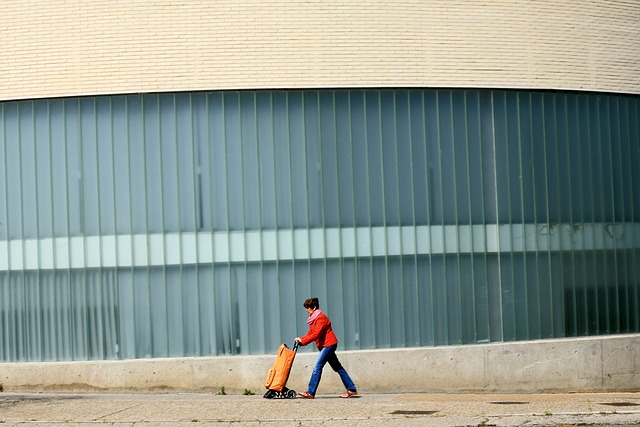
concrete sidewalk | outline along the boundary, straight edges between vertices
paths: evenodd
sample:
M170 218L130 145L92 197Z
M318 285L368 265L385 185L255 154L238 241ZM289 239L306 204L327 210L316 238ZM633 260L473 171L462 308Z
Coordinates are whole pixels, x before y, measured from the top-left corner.
M522 426L575 426L579 425L624 426L640 426L640 393L554 394L366 394L350 399L340 399L338 395L320 395L315 399L267 400L260 395L246 395L130 393L10 393L0 393L0 422L3 426L48 425L83 426L187 426L206 425L253 426L259 425L290 426L310 425L317 426Z

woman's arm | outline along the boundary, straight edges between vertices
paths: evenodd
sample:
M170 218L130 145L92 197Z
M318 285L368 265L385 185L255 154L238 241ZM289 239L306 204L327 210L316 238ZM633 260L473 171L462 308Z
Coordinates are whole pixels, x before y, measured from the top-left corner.
M328 319L324 316L320 316L311 324L308 333L302 337L296 339L301 345L305 346L314 341L319 337L328 324Z

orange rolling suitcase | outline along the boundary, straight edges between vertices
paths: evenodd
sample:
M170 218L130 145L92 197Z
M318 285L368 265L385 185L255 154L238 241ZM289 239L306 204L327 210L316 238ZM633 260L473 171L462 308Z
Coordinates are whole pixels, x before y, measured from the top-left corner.
M276 359L271 369L269 369L267 377L265 381L265 387L268 389L263 398L296 398L296 392L287 388L286 385L290 372L298 347L297 341L294 345L293 349L289 349L284 343L279 347Z

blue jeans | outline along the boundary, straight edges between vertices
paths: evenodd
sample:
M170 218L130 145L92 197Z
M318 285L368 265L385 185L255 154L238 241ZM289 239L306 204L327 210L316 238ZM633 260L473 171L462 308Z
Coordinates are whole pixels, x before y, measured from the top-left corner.
M356 391L356 387L346 371L342 366L335 353L337 345L333 345L323 348L320 352L315 363L307 392L312 395L315 395L317 389L321 378L324 365L328 362L332 369L339 374L342 381L346 389L350 391Z

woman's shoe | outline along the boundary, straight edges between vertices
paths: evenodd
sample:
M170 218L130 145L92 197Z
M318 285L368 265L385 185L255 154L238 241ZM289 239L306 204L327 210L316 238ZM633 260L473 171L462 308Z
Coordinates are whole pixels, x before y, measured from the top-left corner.
M310 399L314 399L314 396L307 392L300 392L302 393L298 393L298 395L304 398Z
M347 390L346 393L340 396L342 398L350 398L358 394L357 391L353 391Z

